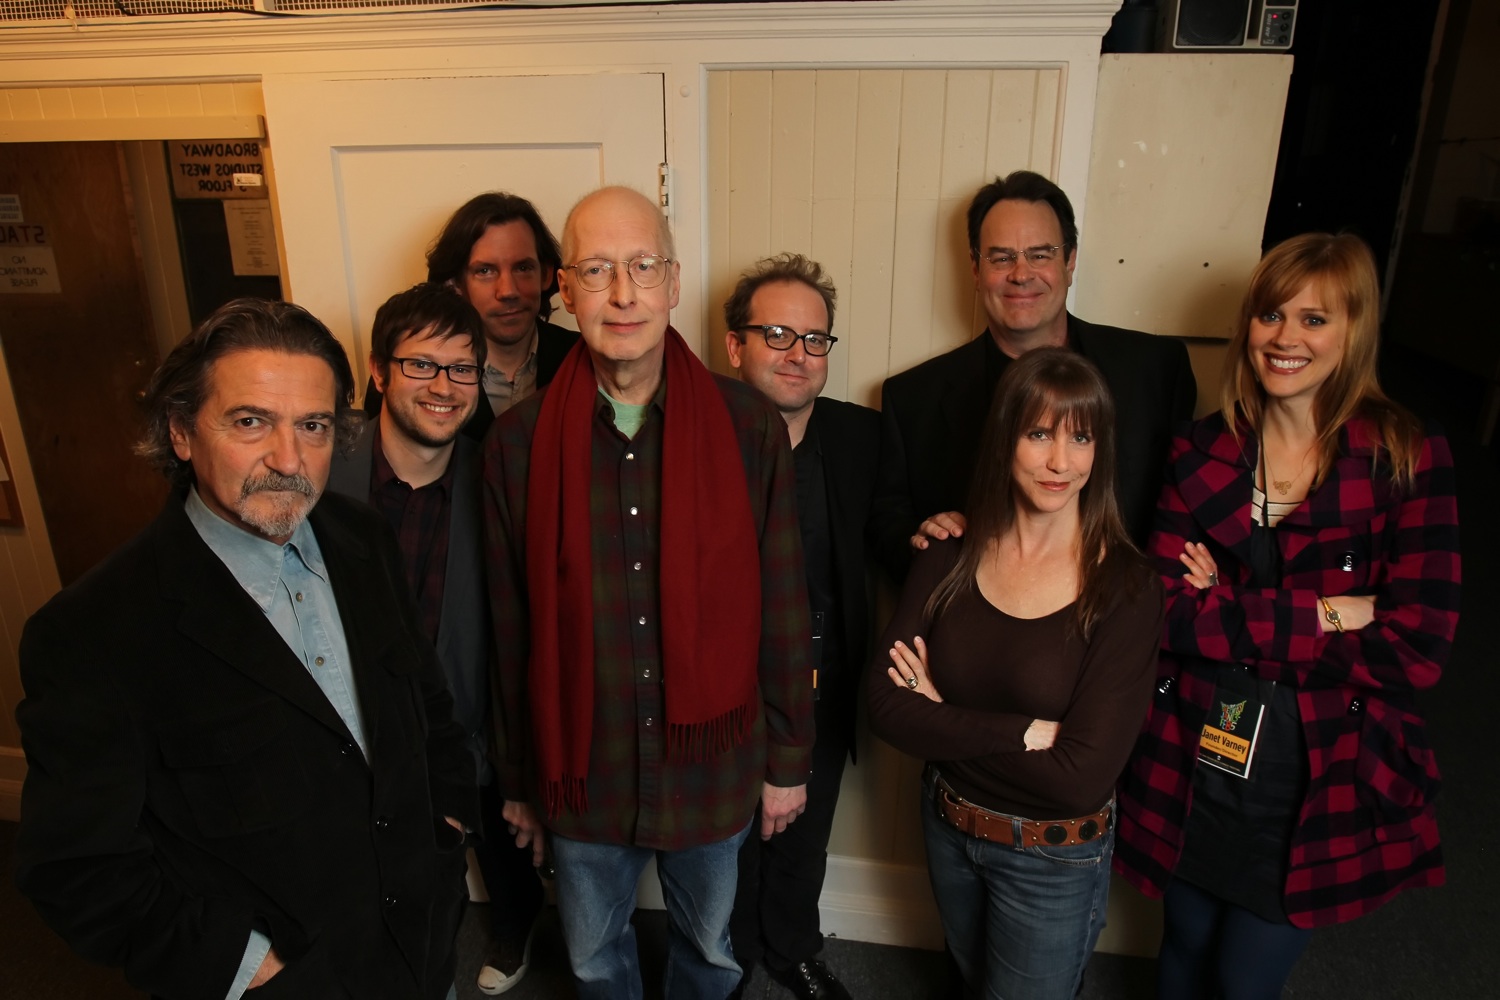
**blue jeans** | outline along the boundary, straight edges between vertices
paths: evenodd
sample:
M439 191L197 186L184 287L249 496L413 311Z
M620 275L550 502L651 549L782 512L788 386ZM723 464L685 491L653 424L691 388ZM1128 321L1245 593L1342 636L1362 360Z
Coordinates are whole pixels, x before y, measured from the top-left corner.
M633 846L591 843L553 836L556 899L579 1000L641 1000L643 994L634 927L630 924L638 880L648 861L655 856L669 919L669 945L664 981L665 1000L721 1000L736 988L742 974L730 947L728 926L736 889L737 854L750 829L749 825L727 840L678 851L659 852Z
M934 780L930 771L924 779L922 818L931 880L947 942L970 995L994 1000L1072 1000L1105 920L1114 830L1086 843L1072 846L1016 848L974 838L951 826L938 814L934 804Z

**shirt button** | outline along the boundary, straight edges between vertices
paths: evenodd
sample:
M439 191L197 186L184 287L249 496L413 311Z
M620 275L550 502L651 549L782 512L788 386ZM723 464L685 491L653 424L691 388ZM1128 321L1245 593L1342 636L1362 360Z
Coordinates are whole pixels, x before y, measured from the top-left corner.
M382 816L375 821L375 827L379 830L386 830L390 824L389 818Z
M324 657L320 656L316 656L314 662L318 666L324 665Z
M635 457L633 452L627 452L625 456L626 460L633 461Z
M642 568L642 564L640 561L636 561L633 565L633 570L640 571Z
M632 515L638 515L638 508L634 506L629 508L629 513Z
M647 620L645 616L640 616L637 620L637 625L645 625Z
M383 898L383 904L388 908L396 906L397 898L393 895L388 895Z
M643 678L649 679L651 676L651 672L650 668L643 668Z
M653 728L654 724L654 720L652 717L648 717L644 720L644 724L647 729Z
M299 602L303 602L303 595L300 591L295 594L295 600Z
M351 743L347 743L340 747L340 753L345 756L351 756L355 751L355 745Z

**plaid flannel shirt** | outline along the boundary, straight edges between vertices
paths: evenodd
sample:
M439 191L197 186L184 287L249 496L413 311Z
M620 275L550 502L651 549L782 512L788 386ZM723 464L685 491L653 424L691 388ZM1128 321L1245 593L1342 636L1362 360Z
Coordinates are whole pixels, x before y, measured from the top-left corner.
M1201 731L1221 662L1247 664L1262 678L1294 686L1308 750L1310 780L1293 837L1284 898L1291 921L1301 928L1343 922L1374 909L1406 887L1440 884L1444 878L1433 801L1441 781L1413 693L1434 685L1449 654L1458 618L1460 566L1454 467L1445 438L1431 429L1422 445L1413 486L1403 493L1393 486L1385 459L1374 460L1372 425L1357 419L1342 429L1338 456L1326 481L1273 530L1283 558L1283 588L1248 588L1251 495L1257 443L1252 435L1236 443L1219 415L1198 422L1174 444L1148 553L1168 586L1168 611L1153 707L1122 782L1115 866L1151 897L1162 894L1180 855ZM1364 629L1324 634L1319 596L1375 594L1375 620ZM1199 591L1184 583L1179 556L1188 540L1205 542L1217 563L1220 585Z
M627 441L613 426L611 406L600 396L592 431L591 524L563 526L563 530L590 530L594 573L595 688L586 813L565 812L548 822L549 829L571 839L676 850L726 839L750 822L764 782L789 788L807 781L813 737L809 619L795 501L794 467L784 420L758 393L738 382L716 375L740 447L760 551L762 626L759 656L759 712L749 737L730 751L704 760L678 763L666 761L666 720L659 631L635 627L639 618L659 623L659 532L665 381L635 438ZM525 579L526 502L532 438L545 390L500 416L485 443L484 477L486 534L498 664L495 690L496 762L504 797L536 801L527 676L529 619ZM735 600L739 580L722 580L703 600Z

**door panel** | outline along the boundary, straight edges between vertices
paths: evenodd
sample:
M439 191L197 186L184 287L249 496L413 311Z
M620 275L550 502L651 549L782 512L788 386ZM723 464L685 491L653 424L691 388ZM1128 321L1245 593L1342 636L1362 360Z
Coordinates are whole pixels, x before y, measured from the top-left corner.
M61 143L0 143L0 191L19 195L26 223L45 226L54 253L61 292L44 294L0 294L0 334L60 580L66 586L142 528L159 512L167 491L166 480L132 452L141 429L137 401L158 361L120 152L114 142Z
M270 76L264 80L273 192L278 211L287 297L313 311L345 343L363 385L372 316L384 299L425 277L425 251L450 213L475 193L504 189L531 199L558 237L568 209L581 195L602 184L623 184L654 193L666 143L662 79L658 73L587 76L329 80L306 76ZM553 317L568 322L559 308Z

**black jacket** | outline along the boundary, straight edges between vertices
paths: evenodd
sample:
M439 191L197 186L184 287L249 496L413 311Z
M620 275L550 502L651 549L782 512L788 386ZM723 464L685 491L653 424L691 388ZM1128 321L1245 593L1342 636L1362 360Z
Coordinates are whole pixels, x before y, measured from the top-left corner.
M482 783L487 783L489 733L491 625L484 570L484 542L480 510L480 449L475 443L460 434L450 460L454 474L448 526L448 554L439 627L435 644L454 703L453 716L462 725ZM327 489L364 502L369 502L377 419L368 419L348 453L334 457Z
M979 441L993 394L985 360L985 332L968 343L886 380L882 395L881 469L876 502L877 555L896 580L903 579L910 560L909 539L923 519L937 513L964 509ZM1185 346L1177 339L1091 324L1068 314L1068 342L1099 367L1115 398L1119 496L1128 532L1143 547L1150 530L1174 425L1192 418L1196 402L1196 384Z
M821 690L823 714L839 727L839 735L852 749L858 700L857 689L867 661L870 629L869 593L867 575L870 534L880 442L879 416L874 410L852 403L821 397L816 400L808 425L820 441L829 507L832 549L843 625L844 676L834 679Z
M324 495L309 516L330 576L351 658L370 756L369 763L307 669L196 531L175 493L154 523L31 617L22 636L19 659L27 696L16 711L28 764L16 853L18 884L49 924L82 956L123 969L131 984L160 997L223 1000L254 928L264 932L287 965L265 988L267 997L442 998L453 982L454 936L465 890L463 838L440 817L478 824L472 765L438 665L405 587L392 534L375 510L338 495Z

